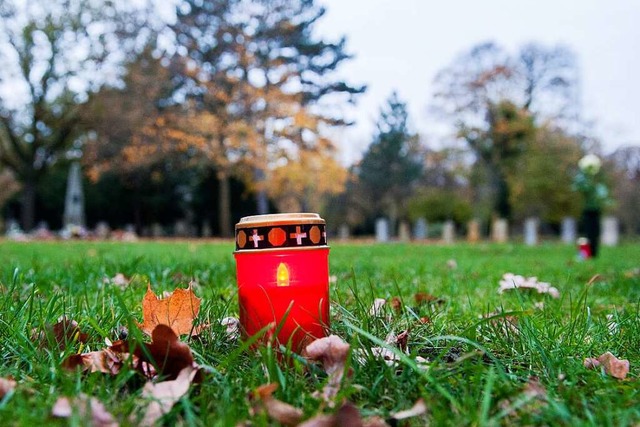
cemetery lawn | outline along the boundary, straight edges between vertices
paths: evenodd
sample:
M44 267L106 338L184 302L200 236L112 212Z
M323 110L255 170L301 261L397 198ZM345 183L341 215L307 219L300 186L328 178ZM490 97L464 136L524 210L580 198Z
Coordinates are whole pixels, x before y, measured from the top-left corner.
M574 247L548 243L534 248L520 245L459 244L451 246L402 244L372 245L334 243L330 255L332 332L351 344L350 375L344 378L337 398L351 401L364 417L388 415L411 407L422 396L428 408L426 414L401 422L410 425L638 425L640 421L640 244L627 244L614 248L603 247L600 259L578 263ZM334 411L313 395L327 383L321 366L307 366L303 359L280 365L271 350L247 351L240 342L229 338L217 320L238 314L232 242L191 242L117 243L80 242L30 243L0 242L0 378L13 378L18 385L0 399L0 419L3 425L88 424L89 420L76 413L71 420L51 419L51 410L58 397L84 394L97 398L121 425L136 425L148 403L140 396L144 380L132 369L124 369L117 375L68 371L60 366L68 355L105 348L105 339L116 341L127 327L130 338L141 334L132 332L141 318L141 302L149 281L156 294L186 286L191 279L197 282L193 289L202 300L198 323L213 324L200 338L181 338L189 345L197 363L208 371L200 385L194 384L162 420L167 425L233 426L249 420L253 425L278 425L263 414L250 415L248 393L266 383L279 383L274 397L303 410L305 418ZM36 336L64 315L76 321L88 338L84 344L71 339L59 350ZM535 277L559 289L560 298L523 291L497 292L499 279L507 272ZM608 352L631 363L627 379L616 379L600 369L587 370L583 359ZM387 363L374 355L370 348L381 346L389 334L408 330L408 353L395 363ZM121 287L108 281L119 272L132 279L129 285ZM377 297L388 301L376 316L369 311ZM395 310L390 301L394 296L399 298L402 306ZM418 356L428 360L426 367L417 362Z

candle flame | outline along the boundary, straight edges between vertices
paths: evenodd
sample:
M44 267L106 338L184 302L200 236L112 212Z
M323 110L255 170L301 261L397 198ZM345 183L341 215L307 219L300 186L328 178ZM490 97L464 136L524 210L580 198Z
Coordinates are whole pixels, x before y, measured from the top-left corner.
M277 286L289 286L289 272L285 264L284 263L280 263L277 269L276 280L277 278Z

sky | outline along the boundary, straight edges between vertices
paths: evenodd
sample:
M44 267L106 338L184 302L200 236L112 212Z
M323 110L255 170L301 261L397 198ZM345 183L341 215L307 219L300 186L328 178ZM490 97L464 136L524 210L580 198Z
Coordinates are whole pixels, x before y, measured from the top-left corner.
M601 140L604 153L609 153L621 146L640 145L640 6L640 0L451 0L443 1L414 0L319 0L327 9L327 13L317 24L317 35L332 41L343 35L347 36L347 51L356 57L342 64L337 74L355 84L368 84L368 91L359 98L356 107L345 111L357 124L334 135L341 149L341 159L346 165L358 160L372 139L380 109L394 89L407 104L413 129L421 134L428 145L438 147L447 131L429 111L432 95L432 83L437 72L451 64L456 57L480 42L493 41L514 53L521 45L533 41L549 46L561 44L570 48L576 54L580 71L581 107L582 118L592 123L594 134Z

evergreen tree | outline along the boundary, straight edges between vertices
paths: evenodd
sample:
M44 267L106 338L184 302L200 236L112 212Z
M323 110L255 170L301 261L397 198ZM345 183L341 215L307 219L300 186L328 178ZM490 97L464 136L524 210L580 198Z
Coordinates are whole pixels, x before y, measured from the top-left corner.
M398 218L405 213L403 211L405 202L411 195L414 185L420 177L422 172L422 163L419 155L417 135L410 132L408 125L408 114L405 103L399 100L397 94L393 93L388 100L386 106L381 110L380 117L377 123L377 132L372 143L369 147L362 160L358 171L359 181L363 191L367 193L371 202L370 213L374 216L384 215L389 218L393 229Z

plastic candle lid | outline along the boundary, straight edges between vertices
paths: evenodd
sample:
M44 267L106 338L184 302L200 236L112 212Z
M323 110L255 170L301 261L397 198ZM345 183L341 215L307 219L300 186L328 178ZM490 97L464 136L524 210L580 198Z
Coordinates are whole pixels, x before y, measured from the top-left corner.
M288 248L307 248L327 245L325 221L316 213L286 213L282 214L275 214L248 216L241 219L235 228L236 236L236 251Z

